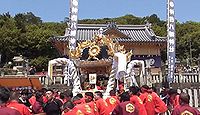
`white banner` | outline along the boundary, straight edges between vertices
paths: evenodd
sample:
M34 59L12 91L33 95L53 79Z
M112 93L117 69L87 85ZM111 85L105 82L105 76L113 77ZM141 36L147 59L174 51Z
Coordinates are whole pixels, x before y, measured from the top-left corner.
M168 82L172 82L174 77L175 65L175 60L176 56L175 54L176 42L176 38L175 34L176 36L175 26L176 22L175 17L174 2L173 0L168 0L168 11L167 18L168 16L167 32L168 32L167 37L168 37L167 42L167 52L168 56L167 54L168 64Z
M71 38L69 42L69 46L70 50L75 50L76 46L76 38L77 30L78 16L78 0L70 0L70 18L69 16L70 22L70 33L69 31Z

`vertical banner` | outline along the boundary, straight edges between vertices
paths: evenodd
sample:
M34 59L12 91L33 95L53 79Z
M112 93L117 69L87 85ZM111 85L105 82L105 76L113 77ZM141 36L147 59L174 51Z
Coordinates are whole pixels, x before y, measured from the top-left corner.
M175 31L175 17L174 2L173 0L168 0L167 15L168 19L166 20L168 20L167 29L167 52L168 56L167 54L168 58L167 56L168 62L168 77L167 79L169 83L173 81L174 76L175 64L175 56L176 58L175 52L176 44L175 40L176 42Z
M75 50L76 46L76 36L77 30L78 16L78 0L70 0L70 19L69 17L70 21L70 32L69 32L71 37L69 42L69 46L70 50Z

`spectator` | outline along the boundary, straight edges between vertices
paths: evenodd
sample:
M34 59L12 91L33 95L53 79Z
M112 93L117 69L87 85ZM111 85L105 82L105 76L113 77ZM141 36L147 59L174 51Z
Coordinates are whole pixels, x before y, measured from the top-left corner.
M46 95L46 96L48 100L44 107L44 113L45 111L47 115L61 115L61 112L62 102L54 97L54 93L53 90L47 90Z
M19 98L19 103L23 104L29 108L31 107L31 105L29 101L28 94L29 96L29 91L27 89L23 89L25 90L22 90L21 95Z
M29 70L30 75L34 75L36 72L36 68L33 66L31 66Z
M179 92L178 94L176 89L170 89L168 92L168 97L169 95L168 100L168 104L167 102L169 110L171 111L177 106L180 104L179 101L179 95L180 97Z
M43 101L43 96L42 92L37 91L35 95L36 100L35 101L32 106L32 110L34 114L39 114L40 112L40 114L44 112L43 109L44 102Z

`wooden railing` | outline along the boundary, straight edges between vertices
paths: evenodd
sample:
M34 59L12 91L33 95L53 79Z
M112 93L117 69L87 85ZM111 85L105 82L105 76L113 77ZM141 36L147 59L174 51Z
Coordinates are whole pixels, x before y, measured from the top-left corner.
M190 106L197 108L200 108L200 97L199 99L200 95L200 73L175 73L174 79L171 84L170 87L174 88L175 90L176 88L178 93L184 92L189 94L190 96ZM153 74L155 75L151 75L150 77L152 84L161 84L161 83L166 81L166 78L160 74ZM165 115L170 115L166 113L165 113Z
M190 96L190 106L196 107L196 108L200 107L200 97L199 99L200 95L200 89L198 88L186 88L182 89L177 89L177 90L179 93L184 92L189 94Z
M173 79L172 83L200 83L200 73L175 73L174 77L174 81ZM148 77L150 77L149 79L151 80L152 84L157 83L161 83L166 81L166 80L165 76L162 76L162 74L154 74Z
M40 80L43 85L57 84L64 84L64 75L53 75L52 78L50 78L47 76L40 76Z

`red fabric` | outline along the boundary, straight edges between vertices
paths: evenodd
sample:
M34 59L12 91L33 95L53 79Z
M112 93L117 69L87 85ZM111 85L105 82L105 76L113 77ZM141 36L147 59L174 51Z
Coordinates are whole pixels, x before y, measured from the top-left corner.
M123 102L116 106L112 113L112 115L138 115L138 109L136 105L129 101L125 101L127 102Z
M33 105L34 105L35 101L36 103L36 98L37 97L33 96L29 99L30 104Z
M99 113L98 109L96 105L97 104L92 101L88 103L91 108L92 109L93 109L95 115L99 115Z
M174 108L179 105L180 105L179 102L179 96L181 95L176 95L174 100L171 100L174 102L172 104Z
M97 86L98 91L99 90L101 90L103 89L99 86Z
M43 102L46 103L47 103L48 100L46 96L43 96Z
M84 113L80 110L78 108L74 107L73 109L63 114L64 115L84 115Z
M158 113L163 113L167 111L167 106L166 105L161 99L155 92L152 92L151 96L152 95L153 96L153 100L155 104L155 111L158 115Z
M122 91L124 90L124 84L120 84L119 86L119 90Z
M86 103L85 100L84 96L83 98L80 99L82 104Z
M85 103L86 104L82 104L76 105L76 108L81 111L84 115L94 115L94 109L92 108L91 107L89 104Z
M143 93L139 96L140 98L144 104L147 114L148 115L155 115L156 114L155 109L155 104L154 104L152 95L148 94L150 93L145 92Z
M183 105L181 105L175 106L177 107L173 110L172 115L200 115L200 111L195 108L191 107L187 104Z
M101 98L95 101L95 102L99 112L99 115L110 115L109 112L106 111L110 111L106 108L108 108L108 105L106 101Z
M21 104L20 104L16 101L10 101L7 105L7 107L18 110L21 114L22 115L31 115L30 111L28 109L25 105Z
M141 99L136 95L132 95L130 99L130 101L134 103L138 108L139 113L137 114L140 115L147 115L147 113L144 105Z
M17 110L7 107L0 107L0 115L21 115L21 113Z
M42 105L38 102L37 101L33 104L35 105L32 105L32 107L33 113L38 114L39 113L43 113L44 112L43 109Z
M147 114L150 115L154 115L159 113L163 113L163 112L167 111L167 106L165 104L158 96L155 92L149 93L145 92L143 93L139 96L144 104L144 105L146 109Z
M107 108L109 112L112 112L114 109L120 102L117 97L118 96L110 96L112 97L108 97L106 100L107 104L108 104L108 108Z

